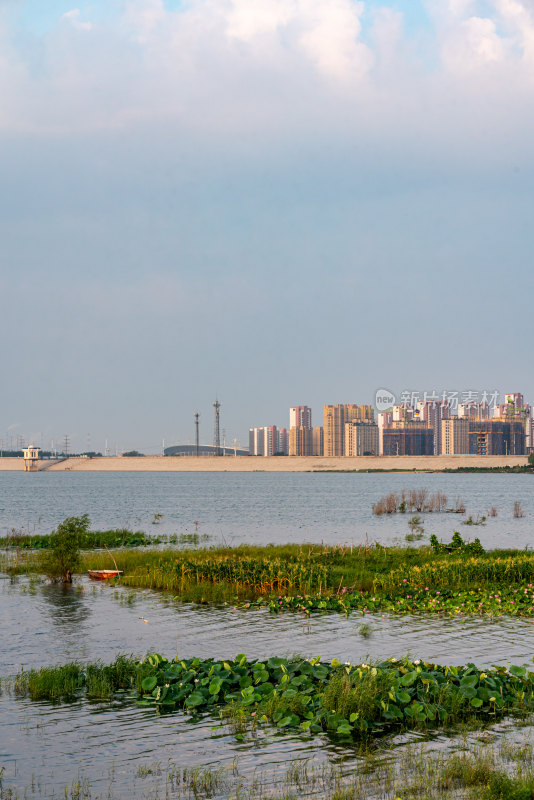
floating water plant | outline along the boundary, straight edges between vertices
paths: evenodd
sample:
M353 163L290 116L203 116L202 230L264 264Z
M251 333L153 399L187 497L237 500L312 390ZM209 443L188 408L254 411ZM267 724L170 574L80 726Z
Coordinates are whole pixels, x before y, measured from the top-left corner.
M265 605L272 613L279 613L285 610L297 611L308 615L313 612L339 612L348 615L355 611L363 614L380 613L387 613L399 615L408 615L489 616L503 616L534 617L534 596L533 583L521 588L493 589L488 587L475 590L454 591L449 589L433 590L428 586L422 588L406 582L393 593L379 592L354 592L341 595L285 596L265 602L262 597L253 604L248 603L246 607L261 606Z
M272 657L264 660L249 660L243 653L229 660L190 658L169 660L155 652L141 662L122 661L106 666L99 665L100 675L105 669L116 689L137 687L138 706L165 712L182 710L192 715L203 713L219 713L223 718L238 713L255 724L270 723L281 729L296 728L313 734L327 731L340 736L364 736L380 734L389 730L441 726L462 720L477 718L491 720L506 714L524 714L534 708L534 674L522 666L500 667L482 670L471 664L464 666L445 666L421 660L391 658L375 664L343 664L334 658L330 663L312 659ZM74 676L73 695L84 687L86 695L91 696L90 666L66 665L46 670L48 678L57 674L56 684L70 671ZM14 679L17 693L27 693L35 699L65 697L55 692L49 695L32 691L33 682L23 673Z

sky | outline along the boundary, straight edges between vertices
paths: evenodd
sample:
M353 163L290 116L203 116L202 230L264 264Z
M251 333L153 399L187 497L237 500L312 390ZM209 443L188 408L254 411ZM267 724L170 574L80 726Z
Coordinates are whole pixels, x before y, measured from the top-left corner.
M533 341L534 6L530 0L172 0L98 0L73 6L74 0L0 0L0 330L3 346L0 445L23 440L59 448L68 434L71 450L138 450L149 453L194 439L194 412L199 411L201 442L213 441L213 400L219 398L225 441L247 445L249 426L288 425L288 407L307 403L320 425L323 403L373 403L376 391L521 392L534 403Z

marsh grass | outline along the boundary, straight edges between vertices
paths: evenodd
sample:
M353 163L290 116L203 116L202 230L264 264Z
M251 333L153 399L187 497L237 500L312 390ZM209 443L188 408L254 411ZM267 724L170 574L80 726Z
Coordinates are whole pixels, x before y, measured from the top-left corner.
M384 547L379 544L337 547L298 545L177 550L115 550L115 560L124 574L118 583L130 587L127 602L135 602L135 589L147 588L167 592L177 600L199 604L242 604L308 595L315 598L343 598L355 591L364 593L387 592L391 598L402 595L404 585L434 590L469 591L487 587L493 591L521 587L534 583L534 554L523 550L496 550L486 553L477 542L464 542L455 532L452 543L441 545L436 541L437 553L431 547ZM11 554L1 567L14 578L21 574L38 575L42 573L41 553L21 552ZM82 553L80 571L110 568L110 555L106 552L93 551ZM462 541L462 547L450 549L456 540ZM475 548L483 552L472 553Z
M45 667L20 672L14 678L3 680L4 687L12 690L19 695L28 695L32 700L67 701L73 700L81 695L81 690L85 689L86 697L94 699L111 699L118 690L131 688L139 671L137 663L131 656L119 655L111 664L105 665L101 662L96 662L85 665L75 661L65 665Z
M380 718L380 707L377 702L377 698L387 697L392 688L393 683L392 676L386 672L374 670L366 670L362 678L342 672L336 675L329 681L321 701L324 708L349 720L355 715L354 723L365 722L365 729Z
M36 670L22 671L14 678L12 687L17 695L29 695L32 700L48 700L57 701L74 699L84 683L82 667L77 661L62 666L46 667Z

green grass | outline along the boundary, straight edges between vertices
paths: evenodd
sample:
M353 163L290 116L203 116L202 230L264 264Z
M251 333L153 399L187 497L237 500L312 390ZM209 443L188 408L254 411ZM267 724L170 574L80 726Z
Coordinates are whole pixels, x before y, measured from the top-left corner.
M351 609L399 613L477 613L534 615L531 589L534 584L534 553L518 550L497 550L478 553L474 545L463 543L463 547L448 552L439 546L436 553L431 547L385 547L378 544L351 548L310 545L246 546L227 548L115 550L114 555L118 568L123 570L121 584L134 588L147 588L171 593L177 600L202 604L219 603L267 603L273 611L276 606L307 612L314 609L346 611ZM13 574L42 574L45 553L16 553L0 564L3 570ZM96 551L82 553L80 571L113 568L113 562L109 553Z
M46 667L19 672L12 680L4 680L3 684L7 689L12 688L16 694L28 696L33 700L68 701L73 700L84 692L88 698L109 699L120 689L126 689L132 687L139 670L138 662L129 656L119 655L112 664L104 665L100 661L83 666L80 662L74 662L64 665Z
M82 667L77 661L62 666L52 667L44 667L40 669L20 672L13 681L13 687L16 694L21 695L29 695L32 700L49 700L56 701L73 699L84 684Z

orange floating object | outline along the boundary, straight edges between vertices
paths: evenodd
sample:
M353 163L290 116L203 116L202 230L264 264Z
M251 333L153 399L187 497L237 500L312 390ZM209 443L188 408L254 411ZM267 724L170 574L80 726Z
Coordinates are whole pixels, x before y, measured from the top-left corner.
M89 578L96 580L103 580L112 578L117 577L124 571L120 570L108 570L105 569L101 570L89 570Z

